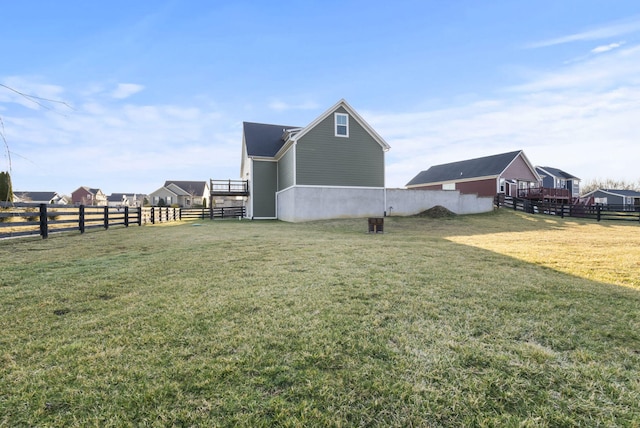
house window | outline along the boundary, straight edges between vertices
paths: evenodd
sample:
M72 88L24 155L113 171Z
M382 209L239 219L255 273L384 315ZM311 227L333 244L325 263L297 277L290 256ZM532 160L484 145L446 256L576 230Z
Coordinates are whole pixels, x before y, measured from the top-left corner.
M335 136L344 137L349 137L349 118L347 114L335 113Z
M454 183L443 183L442 186L442 190L456 190L456 184Z

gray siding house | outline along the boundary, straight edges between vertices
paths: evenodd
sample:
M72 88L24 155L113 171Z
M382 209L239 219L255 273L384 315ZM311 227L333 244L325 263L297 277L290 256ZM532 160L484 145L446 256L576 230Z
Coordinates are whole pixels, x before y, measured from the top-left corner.
M580 180L579 178L560 169L546 166L536 166L536 172L541 176L541 187L555 189L568 189L571 197L578 197L580 193Z
M301 221L326 218L380 216L384 214L385 153L390 147L345 100L341 100L307 125L302 127L243 122L241 177L249 182L249 197L247 203L248 216L257 219L279 219L287 221Z
M625 210L636 210L640 209L640 192L633 190L609 189L597 189L582 196L585 197L593 197L595 204L600 204L614 206L618 206Z

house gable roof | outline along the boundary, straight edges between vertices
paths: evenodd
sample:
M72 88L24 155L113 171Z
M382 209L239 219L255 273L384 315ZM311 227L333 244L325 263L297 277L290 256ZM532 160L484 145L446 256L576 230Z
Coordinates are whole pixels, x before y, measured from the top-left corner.
M502 174L513 161L519 156L524 154L522 150L516 151L467 160L432 166L427 170L422 171L413 178L406 186L414 186L423 184L452 181L457 181L483 177L497 177ZM528 163L525 156L525 161Z
M343 108L361 127L365 129L378 144L386 151L390 149L390 147L386 142L344 99L342 99L333 106L328 109L307 126L303 128L293 136L296 140L301 138L312 129L328 117L336 112L338 109Z
M205 195L207 183L204 181L184 181L166 180L163 186L168 188L172 185L176 186L182 191L185 196L190 194L194 194L200 196Z
M544 175L549 175L558 178L570 180L580 180L579 178L572 175L560 169L551 167L543 166L536 166L536 170L539 174Z
M188 192L180 187L174 183L168 183L170 184L164 186L164 188L173 193L177 196L188 196L189 194Z
M32 192L26 191L17 191L13 194L22 200L37 201L50 201L54 199L58 195L57 192L51 191L36 191Z
M243 122L243 127L244 141L246 146L247 156L252 157L274 157L284 144L283 135L286 130L295 129L298 127L291 126L277 125L248 122Z
M600 192L617 196L623 197L627 197L640 198L640 192L634 190L616 189L597 189L588 193L583 196L591 196L598 192Z
M276 125L248 122L243 122L243 134L247 157L252 157L275 158L289 143L302 137L321 122L341 107L359 124L363 127L384 150L388 150L390 147L384 140L343 98L337 103L315 119L308 125L303 128L292 126Z

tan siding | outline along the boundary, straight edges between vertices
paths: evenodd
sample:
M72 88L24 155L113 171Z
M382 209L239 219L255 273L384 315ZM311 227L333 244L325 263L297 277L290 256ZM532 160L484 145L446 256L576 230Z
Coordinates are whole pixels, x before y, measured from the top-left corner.
M538 182L535 176L527 164L522 157L523 156L518 156L512 163L504 172L502 175L502 178L523 181L529 181Z
M425 186L413 187L410 189L421 190L442 190L442 185L440 184L436 185L429 185Z

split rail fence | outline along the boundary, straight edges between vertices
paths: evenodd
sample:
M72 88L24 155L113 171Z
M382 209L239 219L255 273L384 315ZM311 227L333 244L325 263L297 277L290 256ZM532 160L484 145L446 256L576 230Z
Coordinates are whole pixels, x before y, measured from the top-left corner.
M227 218L244 218L246 214L245 206L241 207L224 207L202 208L193 208L187 209L185 208L181 209L181 215L182 219L204 219Z
M125 207L57 205L51 204L19 203L0 203L0 239L12 237L29 236L40 236L46 239L50 233L76 231L83 233L88 230L101 228L105 230L115 226L123 226L152 224L192 219L239 218L245 217L245 207L195 208L189 209L173 207Z
M534 201L527 199L517 198L500 195L495 198L495 205L499 207L503 207L534 214L541 214L554 215L562 217L571 217L592 219L598 221L629 221L640 222L640 206L608 205L599 204L593 205L579 205L564 203L559 203L540 201Z
M83 233L87 230L101 228L105 230L115 226L124 226L150 224L180 220L180 208L164 207L125 207L57 205L49 204L17 203L9 204L0 202L0 238L27 236L40 236L46 239L50 233L76 231Z

